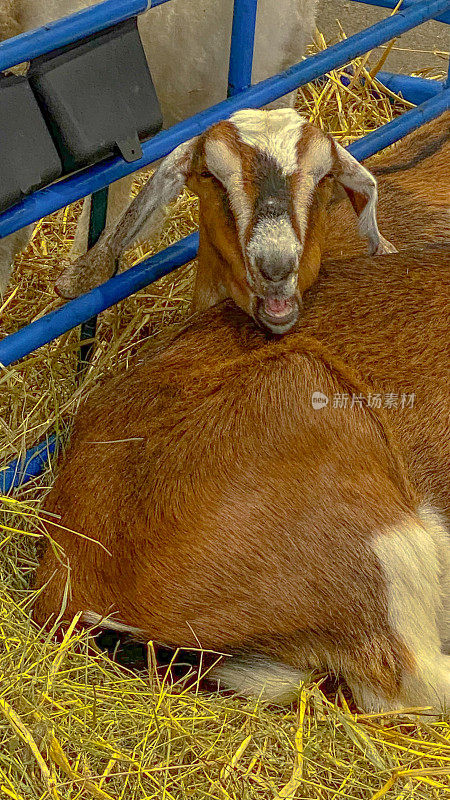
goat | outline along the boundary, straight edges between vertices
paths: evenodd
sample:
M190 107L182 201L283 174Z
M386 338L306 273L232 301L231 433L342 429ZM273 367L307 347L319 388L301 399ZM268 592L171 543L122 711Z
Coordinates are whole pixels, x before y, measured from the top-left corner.
M113 233L106 233L91 251L62 274L55 287L63 297L74 297L112 275L123 250L145 235L145 224L151 224L153 213L178 194L185 182L200 196L200 244L192 310L202 310L229 296L258 321L275 332L284 333L297 319L304 291L315 281L322 261L364 253L368 239L371 252L380 254L395 249L379 234L375 216L378 186L374 177L333 140L290 110L244 111L233 115L228 122L220 123L198 138L179 147L163 162L123 216ZM416 246L423 242L450 242L450 111L404 139L396 147L366 162L379 181L378 216L383 231L398 249Z
M111 274L122 250L133 242L143 226L161 206L175 197L186 183L198 193L200 200L200 231L199 264L196 281L194 310L199 310L230 296L246 311L275 332L284 333L298 318L302 294L317 277L321 258L319 240L333 183L332 175L347 192L359 215L359 231L368 241L371 253L384 253L394 249L379 233L376 218L377 186L374 177L340 145L291 109L247 110L233 114L229 120L216 124L205 133L179 146L162 163L122 217L112 235L105 234L81 262L75 262L57 281L56 290L65 297L80 293Z
M449 361L443 357L442 342L449 342L450 249L433 252L412 252L332 263L305 298L305 310L298 328L279 338L263 330L229 300L196 316L173 340L150 353L144 349L128 372L110 377L85 403L78 415L66 455L46 503L47 530L58 546L48 546L37 574L34 616L40 626L68 620L81 611L85 623L118 629L175 648L203 648L228 655L214 671L221 684L244 695L261 695L272 702L289 700L309 668L324 668L344 676L359 706L367 710L431 706L438 712L450 695L450 611L450 547L445 522L450 522ZM399 393L399 407L386 412L369 399L384 391ZM400 392L415 392L415 404L401 408ZM313 401L318 392L326 400L319 409ZM347 408L333 399L349 397Z
M233 0L173 0L170 4L149 11L139 17L139 29L160 102L165 125L169 126L225 98L227 87L227 65L229 53L233 8ZM258 7L255 40L255 51L252 80L258 82L285 69L300 60L313 33L317 0L259 0ZM0 0L0 38L7 38L94 4L93 0ZM14 255L24 247L33 229L30 225L26 230L5 238L0 248L0 295L5 290L9 280ZM110 185L107 224L112 225L128 204L133 176ZM85 252L90 202L85 202L74 246L74 255ZM292 105L295 92L278 102ZM183 64L179 61L183 53Z

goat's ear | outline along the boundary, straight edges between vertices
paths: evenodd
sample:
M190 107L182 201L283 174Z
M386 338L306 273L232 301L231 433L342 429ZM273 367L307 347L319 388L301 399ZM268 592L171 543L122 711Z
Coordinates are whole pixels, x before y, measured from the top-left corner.
M186 183L191 173L194 154L196 150L197 136L177 147L161 161L150 178L121 217L116 227L110 235L109 242L116 258L136 241L144 238L152 224L154 214L173 200L178 196Z
M396 248L382 236L379 230L376 217L378 196L377 183L375 177L345 149L332 139L333 166L331 172L345 190L359 219L359 234L368 240L370 254L377 255L397 252Z
M89 250L87 254L76 260L63 271L55 283L55 291L64 299L71 299L90 290L112 276L116 270L123 252L134 244L145 239L161 221L161 209L177 197L183 188L191 173L193 159L196 149L197 137L180 145L161 161L150 178L122 215L114 228L104 232L95 246Z

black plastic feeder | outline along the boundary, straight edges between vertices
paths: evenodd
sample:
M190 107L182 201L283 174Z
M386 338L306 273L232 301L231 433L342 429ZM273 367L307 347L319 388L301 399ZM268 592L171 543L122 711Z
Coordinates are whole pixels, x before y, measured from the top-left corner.
M138 31L136 17L61 49L35 59L31 63L28 77L59 152L66 173L94 163L107 157L120 154L127 161L138 160L142 154L140 142L158 132L162 126L161 112Z
M20 201L27 194L51 182L61 175L62 167L58 154L32 91L26 78L12 75L4 75L0 74L0 212Z

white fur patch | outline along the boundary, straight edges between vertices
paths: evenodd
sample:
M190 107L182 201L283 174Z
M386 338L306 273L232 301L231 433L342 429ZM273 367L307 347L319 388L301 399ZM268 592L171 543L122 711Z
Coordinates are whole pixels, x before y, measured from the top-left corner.
M301 176L301 180L297 182L294 199L294 211L301 234L304 240L308 221L309 209L315 188L321 179L331 171L333 165L330 141L317 130L317 136L310 140L307 146L302 148L297 158L299 168Z
M438 618L438 627L443 651L450 655L450 530L444 519L443 515L429 504L423 504L419 509L419 517L421 522L433 539L437 552L440 568L440 586L442 601L442 613Z
M238 227L241 240L243 239L247 227L251 220L252 210L249 199L245 192L243 185L242 166L239 157L233 153L224 141L216 139L205 140L204 151L207 165L212 174L221 182L227 191L230 202Z
M306 673L289 666L257 655L244 658L230 658L225 660L211 672L211 677L221 683L223 687L231 690L244 697L259 697L268 702L287 704L298 696L302 683L308 678Z
M294 259L300 256L302 248L289 219L287 216L276 218L265 218L259 221L253 229L251 238L247 247L247 252L249 257L252 262L255 258L262 257L268 261L281 253L286 256Z
M297 146L303 127L307 122L306 118L301 116L293 109L259 110L247 109L234 113L229 120L235 125L241 141L264 152L278 163L285 176L291 175L298 169Z
M383 570L387 585L390 624L397 633L415 660L416 667L412 674L404 673L400 700L406 706L432 706L437 710L450 705L450 657L442 654L439 625L443 613L442 582L442 548L448 551L450 544L448 537L436 518L431 518L429 511L422 510L418 520L410 517L374 539L371 544Z

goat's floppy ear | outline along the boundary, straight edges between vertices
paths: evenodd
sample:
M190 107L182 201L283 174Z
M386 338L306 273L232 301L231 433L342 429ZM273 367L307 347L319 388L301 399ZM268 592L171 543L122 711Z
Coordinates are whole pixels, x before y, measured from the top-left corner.
M191 173L192 163L198 136L179 146L164 158L142 189L122 215L114 229L104 232L95 246L65 269L55 283L55 290L62 298L71 299L88 291L114 275L123 252L135 243L144 239L161 219L160 209L176 198L183 188Z
M369 251L371 255L378 255L397 252L396 248L382 236L379 230L376 217L378 194L376 178L345 149L332 139L333 165L331 172L345 190L359 219L359 232L362 237L367 239L369 244Z

